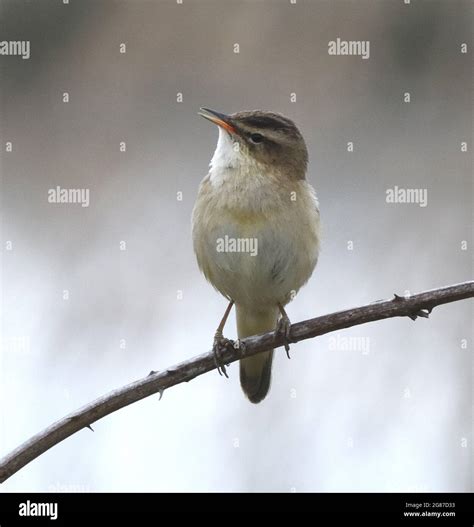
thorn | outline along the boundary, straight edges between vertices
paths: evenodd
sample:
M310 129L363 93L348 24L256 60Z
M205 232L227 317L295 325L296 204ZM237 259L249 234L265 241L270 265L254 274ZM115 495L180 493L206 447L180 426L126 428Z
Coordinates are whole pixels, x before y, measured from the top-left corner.
M430 312L431 314L432 308L428 308L430 309L421 309L418 311L414 313L408 315L411 320L415 321L417 318L418 317L425 318L429 318L429 317Z
M93 433L94 431L91 425L89 425L91 424L87 425L88 430L89 428Z
M394 299L392 300L397 301L401 301L405 300L405 297L401 296L397 295L399 294L394 293Z
M149 376L150 376L154 375L158 373L158 371L151 370L148 375Z
M164 392L164 389L161 389L158 391L159 395L159 401L161 400Z
M290 350L290 347L288 343L286 342L284 347L285 347L286 354L288 359L291 359L290 352L289 354Z

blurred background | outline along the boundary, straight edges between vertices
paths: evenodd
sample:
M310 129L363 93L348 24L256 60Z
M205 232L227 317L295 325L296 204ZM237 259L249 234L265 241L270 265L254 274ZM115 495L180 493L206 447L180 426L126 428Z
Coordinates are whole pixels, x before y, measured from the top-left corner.
M204 177L217 140L217 129L195 114L201 105L228 113L259 108L280 112L295 120L306 139L310 155L309 178L320 198L323 235L321 258L312 279L287 309L293 322L404 293L415 292L471 279L472 165L472 1L400 0L360 1L258 0L52 1L1 0L1 40L30 40L31 58L0 56L0 100L2 347L0 358L0 456L63 415L112 389L210 349L212 337L227 303L200 275L192 250L190 216L200 180ZM229 366L230 381L213 372L180 386L119 411L61 443L5 482L2 491L472 491L472 306L468 300L436 308L428 320L393 319L354 328L294 345L291 361L278 349L270 395L260 406L251 405L240 392L237 364ZM370 58L328 55L328 42L337 39L370 41ZM386 191L393 187L427 189L428 205L386 203ZM90 189L90 205L48 203L48 190L57 188ZM233 318L225 334L236 337Z

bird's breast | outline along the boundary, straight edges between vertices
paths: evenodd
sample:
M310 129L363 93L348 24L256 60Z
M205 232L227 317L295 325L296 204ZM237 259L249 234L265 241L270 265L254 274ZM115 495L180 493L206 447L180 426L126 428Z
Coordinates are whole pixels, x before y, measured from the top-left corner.
M223 294L240 304L253 306L284 303L307 281L316 263L319 245L319 215L314 197L307 182L298 182L294 190L268 185L268 181L250 190L238 183L217 189L206 179L201 186L193 215L193 239L198 262L207 279Z

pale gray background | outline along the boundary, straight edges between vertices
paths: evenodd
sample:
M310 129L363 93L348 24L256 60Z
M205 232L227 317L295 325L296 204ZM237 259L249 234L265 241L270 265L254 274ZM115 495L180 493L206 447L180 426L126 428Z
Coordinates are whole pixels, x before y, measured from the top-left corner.
M260 108L282 112L298 122L310 150L309 180L316 186L320 200L324 235L320 261L314 276L287 311L294 321L409 291L413 292L471 279L472 158L459 147L464 140L472 147L471 121L472 3L457 1L304 1L221 1L213 0L111 1L1 0L1 39L31 39L31 60L0 56L2 215L2 250L1 455L64 414L116 387L207 350L226 303L199 274L190 242L190 216L198 186L216 144L217 130L195 114L201 105L227 112ZM230 366L230 382L212 373L144 401L118 412L68 439L10 479L1 491L89 490L94 491L466 491L472 490L472 310L469 300L436 309L430 320L394 319L346 330L340 335L368 337L369 353L331 349L329 336L295 345L291 362L278 350L270 396L258 407L247 402L239 390L237 365ZM56 186L91 189L91 207L48 204L47 190ZM386 204L385 190L394 186L428 188L428 207ZM328 41L338 38L371 41L371 59L328 56ZM29 344L18 349L13 343L23 336ZM4 153L5 141L13 141L14 152ZM355 141L355 153L346 153L346 142ZM469 43L469 54L460 54L461 42ZM402 103L405 91L411 92L412 103ZM127 153L118 152L121 140L127 141ZM127 42L127 54L119 54L120 42ZM62 92L70 92L70 103L62 103ZM233 319L226 335L236 336ZM461 250L462 239L469 241L469 251ZM176 92L183 92L184 102L176 103ZM62 300L63 289L70 290L70 300ZM240 43L240 54L233 54L233 43Z

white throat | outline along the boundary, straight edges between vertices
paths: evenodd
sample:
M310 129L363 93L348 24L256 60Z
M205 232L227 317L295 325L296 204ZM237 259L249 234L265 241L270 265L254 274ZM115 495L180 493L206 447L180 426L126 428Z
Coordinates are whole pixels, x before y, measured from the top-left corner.
M210 162L210 170L209 174L211 183L216 186L221 185L223 182L231 177L235 177L236 172L248 171L256 165L251 158L241 151L240 143L234 140L226 131L219 127L219 135L216 149Z
M265 167L246 152L245 147L241 148L239 142L235 142L226 131L219 129L219 136L217 146L210 163L209 180L213 189L216 202L228 209L241 210L261 211L275 206L275 178L271 170Z

